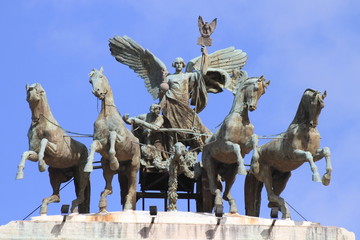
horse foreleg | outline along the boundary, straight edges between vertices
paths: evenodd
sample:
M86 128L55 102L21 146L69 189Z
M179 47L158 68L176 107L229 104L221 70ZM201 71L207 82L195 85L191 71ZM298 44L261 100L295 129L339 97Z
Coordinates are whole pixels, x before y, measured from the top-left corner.
M28 160L36 162L38 159L38 154L36 152L32 151L25 151L22 155L22 157L20 162L18 166L18 170L16 175L16 179L22 179L24 178L24 174L23 169L25 168L25 164L26 160Z
M116 157L116 152L115 147L116 143L117 135L116 131L110 131L109 141L110 143L109 156L110 166L111 170L112 170L116 171L119 167L119 163L117 158Z
M259 161L258 163L259 157L258 139L258 136L255 134L254 133L251 137L250 141L246 144L246 148L250 148L253 149L253 155L251 159L251 164L250 171L254 173L254 174L258 174L259 172Z
M40 172L44 172L46 170L46 166L45 162L43 158L44 158L45 151L48 141L48 139L44 138L43 138L40 143L40 149L38 155L38 164L39 170Z
M94 156L95 152L96 152L100 151L103 147L99 140L94 140L91 144L90 148L90 152L88 156L86 166L85 164L84 171L87 172L92 172L93 170L93 166Z
M46 150L48 154L52 155L56 155L55 154L57 150L57 145L48 141L48 139L44 138L43 138L40 143L40 149L38 155L38 164L39 170L40 172L44 172L46 169L46 164L44 160L45 150Z
M309 162L311 169L312 173L312 181L317 182L321 182L319 172L318 174L318 169L314 162L314 160L312 155L310 152L301 150L300 149L296 149L294 152L295 155L297 159L304 159Z
M238 169L237 173L241 175L246 175L247 173L244 163L244 160L241 154L241 149L239 144L232 143L231 141L225 141L224 145L222 146L225 153L226 152L233 152L235 155L237 160L236 160L238 164Z
M315 156L314 155L314 160L316 161L324 157L325 157L326 163L326 173L323 175L322 180L323 185L327 186L328 185L330 184L332 169L331 159L330 156L331 156L330 149L327 147L325 147L321 149L318 149Z

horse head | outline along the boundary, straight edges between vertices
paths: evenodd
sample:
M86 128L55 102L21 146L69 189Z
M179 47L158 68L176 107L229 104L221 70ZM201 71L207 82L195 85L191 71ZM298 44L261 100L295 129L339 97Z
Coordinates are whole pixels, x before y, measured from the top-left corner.
M322 109L324 108L325 104L324 105L324 100L327 94L325 90L323 94L321 94L321 92L316 91L312 94L311 99L309 111L310 122L309 123L311 127L316 127L318 123L318 118L320 114Z
M259 77L254 77L246 79L240 87L238 91L241 91L243 98L243 107L250 111L254 111L257 107L257 103L260 98L265 92L270 83L270 81L265 82L265 78L263 76Z
M306 89L303 95L299 105L297 113L294 120L297 120L298 123L306 123L311 127L316 127L318 123L318 118L321 112L322 108L324 108L325 104L324 105L324 100L327 94L325 90L323 94L322 93L318 91L311 89Z
M38 104L41 100L46 100L46 96L45 91L39 83L36 83L29 86L27 83L26 86L27 97L26 99L28 103L29 101L30 106L34 106Z
M106 95L110 90L110 87L107 79L103 73L104 70L102 66L100 69L101 70L94 69L89 73L90 79L89 81L92 86L92 92L95 96L101 100L105 100L104 99Z

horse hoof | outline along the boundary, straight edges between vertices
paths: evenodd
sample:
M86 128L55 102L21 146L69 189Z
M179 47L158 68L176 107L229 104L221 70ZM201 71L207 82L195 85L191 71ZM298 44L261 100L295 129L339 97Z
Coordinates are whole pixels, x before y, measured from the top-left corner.
M284 212L286 213L282 213L282 219L284 220L291 219L291 217L289 211Z
M99 208L99 214L107 214L108 213L106 209L106 207L102 208Z
M312 181L317 182L321 182L321 178L320 178L319 174L314 174L312 177Z
M238 170L238 174L241 175L247 175L247 173L246 168L239 168Z
M40 210L40 215L46 215L48 210L47 206L42 206Z
M328 178L324 175L322 178L322 183L324 186L328 186L330 183L330 178Z
M84 167L84 172L92 172L93 170L93 165L91 164L86 164L85 169Z
M70 213L73 214L79 214L78 208L76 206L73 210L71 207Z
M124 209L122 210L126 211L133 210L132 204L131 203L127 203L124 205Z
M22 172L18 172L16 176L16 179L19 180L24 178L24 173Z
M259 157L257 156L256 158L254 155L251 161L251 165L250 170L253 174L258 174L259 172L259 163L258 161Z
M276 218L277 220L278 216L279 208L278 207L275 207L271 208L270 218L271 217L272 218Z
M251 172L256 175L257 174L259 173L259 165L257 164L255 165L251 165L250 172Z
M119 165L118 161L114 161L110 162L110 169L114 171L118 170L119 166Z
M231 208L230 206L230 212L231 214L235 214L238 213L238 210L236 206L232 206Z
M216 218L217 217L222 217L224 213L223 210L223 206L221 205L216 205L218 206L215 206L214 210Z
M46 165L39 165L39 167L38 167L40 172L42 172L46 171Z
M77 208L79 204L78 205L77 200L73 200L71 205L70 212L71 213L78 213L78 209Z

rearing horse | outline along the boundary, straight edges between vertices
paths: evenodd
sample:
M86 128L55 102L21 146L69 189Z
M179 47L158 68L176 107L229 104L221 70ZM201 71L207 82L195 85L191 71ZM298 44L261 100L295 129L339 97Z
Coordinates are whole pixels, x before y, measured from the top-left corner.
M218 174L224 179L226 186L223 195L224 200L229 201L231 213L238 213L235 201L232 197L230 193L231 188L235 180L237 174L246 175L246 170L243 158L247 154L253 149L256 157L257 152L256 150L258 142L257 135L254 134L254 127L251 123L248 116L248 111L252 111L256 109L259 98L264 94L266 89L269 85L270 81L266 82L262 76L258 78L249 78L240 82L235 94L232 107L230 112L226 117L218 131L206 140L202 155L202 162L208 176L210 192L215 195L215 207L222 206L221 189L221 184L218 180Z
M43 200L40 214L47 214L47 205L52 202L60 202L60 197L59 193L61 183L68 182L73 176L77 198L72 202L71 213L79 205L79 213L89 213L90 193L90 188L89 173L82 172L88 155L87 149L85 145L67 136L52 114L47 100L45 91L39 83L30 86L26 85L27 98L32 114L32 122L28 132L29 146L29 151L24 152L17 171L16 179L21 179L25 177L23 171L27 159L38 163L39 171L42 172L46 170L46 164L49 165L49 176L51 185L53 189L53 195Z
M318 118L324 105L324 99L326 95L326 90L321 96L321 93L311 89L306 89L302 97L295 116L287 131L281 134L275 139L259 147L258 157L253 159L259 162L252 165L252 173L249 173L245 182L245 195L246 215L255 216L259 216L260 202L260 194L263 186L260 182L265 184L269 202L269 207L272 208L271 217L277 218L279 208L283 218L290 218L290 213L284 199L279 196L284 189L291 175L291 172L299 167L305 162L309 162L312 173L312 180L316 182L322 182L324 186L330 183L332 168L330 158L330 151L328 147L320 148L320 135L316 127L318 123ZM326 164L326 171L321 180L318 171L318 167L313 163L323 158L325 156Z
M105 190L101 193L101 197L99 205L100 212L106 212L107 205L106 196L112 193L112 180L114 175L119 173L119 178L121 190L121 201L124 210L135 210L136 204L136 195L137 173L140 167L140 153L139 140L126 127L115 105L112 91L108 81L103 72L103 67L99 70L93 69L90 73L90 84L92 84L92 91L94 95L102 101L101 110L100 114L94 124L94 132L93 141L91 145L89 155L85 169L86 173L92 171L92 165L94 158L94 152L100 153L102 157L101 161L102 163L103 173L106 183Z

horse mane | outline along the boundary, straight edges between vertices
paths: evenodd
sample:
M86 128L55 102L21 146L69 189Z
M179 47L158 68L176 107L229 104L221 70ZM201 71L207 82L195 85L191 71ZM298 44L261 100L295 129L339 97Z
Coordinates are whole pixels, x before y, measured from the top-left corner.
M40 83L35 83L29 86L29 90L32 89L39 89L44 92L41 94L43 95L43 99L48 105L48 101L47 97L46 92ZM28 90L27 92L27 96L29 94Z
M92 69L88 75L90 76L88 77L92 77L95 73L95 69Z
M90 71L89 76L92 77L95 73L105 76L103 73L104 72L104 68L102 67L101 66L99 70L95 69L95 68Z
M92 77L95 73L100 72L96 69L92 69L88 75L90 76L88 77Z
M310 118L309 112L307 107L310 103L312 94L316 93L318 91L309 88L305 90L300 101L297 111L293 120L291 124L300 124L309 122Z
M242 76L244 77L239 77L234 87L232 92L233 92L234 96L235 95L245 87L249 81L255 79L259 79L256 77L252 77L248 78L247 75Z
M36 89L36 91L42 91L40 101L35 106L32 101L31 103L29 100L29 104L32 114L32 119L38 120L40 117L56 126L58 125L58 123L51 111L50 105L48 101L45 89L44 89L40 83L34 83L27 88L27 94L28 96L30 90L32 89Z
M244 79L239 79L235 86L233 92L234 94L234 98L232 106L230 111L229 114L233 112L236 107L239 107L236 105L240 103L238 103L238 98L243 95L242 91L243 92L242 90L248 86L251 82L252 84L253 80L257 80L256 81L260 78L256 77L252 77ZM242 102L239 104L243 104L243 102Z

